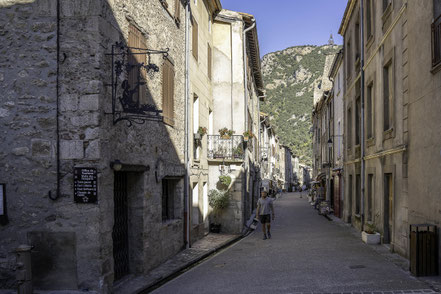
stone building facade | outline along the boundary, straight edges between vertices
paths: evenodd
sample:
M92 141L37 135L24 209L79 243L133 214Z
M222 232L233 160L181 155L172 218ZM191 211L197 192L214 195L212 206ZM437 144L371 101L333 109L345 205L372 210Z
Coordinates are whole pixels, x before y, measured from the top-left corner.
M3 137L0 154L0 181L6 185L7 219L0 228L0 288L14 288L15 255L11 253L18 245L25 243L36 246L33 253L34 285L36 289L66 289L93 290L103 293L111 292L114 282L125 276L145 273L179 251L185 246L184 165L185 54L184 5L179 1L125 1L111 0L60 1L39 0L35 1L9 1L0 9L2 44L0 49L4 57L0 62L0 86L2 90L0 113ZM74 198L74 178L78 176L79 168L86 168L92 174L96 171L96 194L78 198L87 203L77 203ZM119 76L115 71L116 63L112 64L112 46L117 44L114 50L122 49L126 61L134 66L123 65ZM136 124L148 114L157 119L154 109L163 110L164 122L147 121L143 124ZM114 122L128 113L133 123L131 127L127 119ZM146 49L165 50L167 54L157 54ZM116 86L115 95L112 87L113 81ZM135 65L144 62L145 68ZM114 55L115 61L123 55Z
M209 190L217 189L220 175L229 176L232 180L228 190L231 195L229 206L219 217L222 231L233 233L242 232L245 223L251 215L259 194L260 181L259 176L258 154L259 146L255 136L248 136L248 140L243 139L246 131L258 135L259 127L259 104L263 97L263 83L260 65L259 48L255 20L252 15L226 10L222 10L215 18L213 26L213 74L212 78L213 96L213 134L208 136ZM219 131L224 128L233 132L224 137Z
M434 175L439 168L439 152L441 144L438 133L441 125L439 117L439 96L436 90L439 86L439 75L440 47L436 35L440 12L439 1L410 1L402 0L374 1L364 0L364 14L360 18L360 1L349 1L342 22L339 33L344 36L344 46L345 94L344 99L345 121L345 199L344 218L361 230L364 223L372 223L381 234L383 243L389 243L392 250L409 258L409 228L411 224L428 223L440 226L439 212L434 208L439 206L439 199L432 196L439 186ZM364 137L361 128L361 93L364 93ZM365 161L364 186L362 180L361 161ZM361 49L364 54L364 67L360 68ZM360 33L360 23L363 19L364 35ZM365 190L363 202L361 188ZM364 72L364 83L360 79ZM359 44L364 41L363 49Z
M213 93L213 24L215 16L222 9L219 0L200 0L196 1L190 1L191 15L191 45L189 57L190 81L189 114L191 122L189 127L190 131L190 170L191 210L191 240L195 240L204 236L209 231L209 214L211 210L208 201L209 184L208 165L208 136L214 134L213 123L214 116Z

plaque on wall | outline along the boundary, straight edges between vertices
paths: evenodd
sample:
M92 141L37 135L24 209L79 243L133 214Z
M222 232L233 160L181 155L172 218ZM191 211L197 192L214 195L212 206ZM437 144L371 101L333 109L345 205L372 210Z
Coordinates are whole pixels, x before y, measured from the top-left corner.
M74 201L77 203L97 203L97 172L95 168L75 167L74 170Z

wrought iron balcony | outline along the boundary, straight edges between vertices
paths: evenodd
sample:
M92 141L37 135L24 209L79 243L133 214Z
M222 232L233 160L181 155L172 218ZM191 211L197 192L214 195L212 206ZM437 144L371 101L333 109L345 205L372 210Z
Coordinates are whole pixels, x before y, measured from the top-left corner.
M267 160L268 158L268 148L266 147L260 147L260 152L262 161L263 160Z
M239 135L234 135L228 138L217 135L207 135L208 145L208 150L207 154L209 159L216 159L239 160L244 160L244 151L243 136Z

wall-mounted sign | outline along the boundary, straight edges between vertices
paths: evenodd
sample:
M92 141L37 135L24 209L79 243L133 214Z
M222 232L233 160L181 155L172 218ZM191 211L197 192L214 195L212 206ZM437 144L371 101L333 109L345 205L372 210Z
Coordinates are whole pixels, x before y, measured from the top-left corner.
M95 168L74 167L74 201L77 203L97 203L97 172Z
M0 224L4 225L8 223L7 213L6 196L6 185L0 183Z

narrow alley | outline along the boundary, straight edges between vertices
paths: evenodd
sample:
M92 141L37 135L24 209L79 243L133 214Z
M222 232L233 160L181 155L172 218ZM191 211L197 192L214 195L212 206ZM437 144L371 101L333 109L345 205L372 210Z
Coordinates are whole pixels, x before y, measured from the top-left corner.
M400 257L387 253L387 248L382 245L365 245L357 235L354 229L339 220L329 221L310 206L305 193L301 199L299 193L286 193L275 202L276 217L272 224L272 239L263 241L260 224L254 233L210 259L157 289L152 293L286 293L309 292L339 293L367 291L398 293L412 293L433 292L429 286L411 275L392 262L388 256L399 260Z

